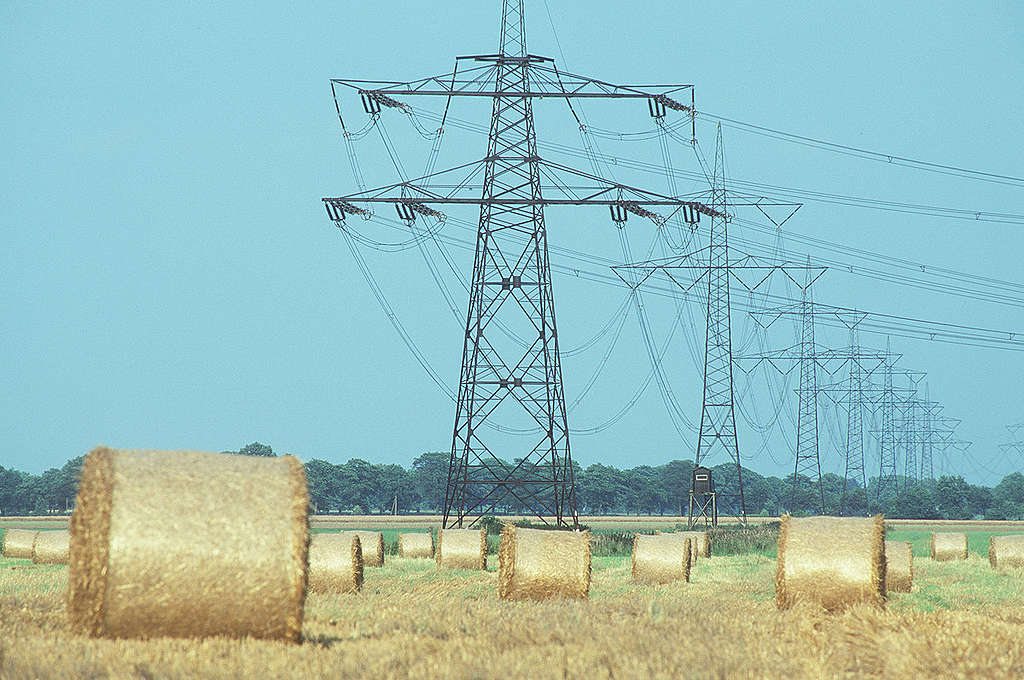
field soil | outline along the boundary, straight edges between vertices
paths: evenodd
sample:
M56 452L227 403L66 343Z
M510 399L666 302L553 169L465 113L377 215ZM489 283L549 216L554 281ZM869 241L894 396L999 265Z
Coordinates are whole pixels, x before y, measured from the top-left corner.
M774 602L774 558L760 553L720 556L697 562L691 582L652 587L631 584L629 556L595 556L589 600L509 603L497 598L496 556L489 557L487 572L438 571L432 561L388 557L384 568L366 568L363 592L353 595L308 595L302 644L226 639L95 640L70 634L65 606L68 568L0 558L0 678L497 678L915 678L1024 678L1024 570L993 571L978 547L988 540L979 531L967 561L937 563L915 554L913 592L892 594L884 611L861 606L833 616L807 604L779 613ZM890 539L911 540L917 554L924 531L891 531Z

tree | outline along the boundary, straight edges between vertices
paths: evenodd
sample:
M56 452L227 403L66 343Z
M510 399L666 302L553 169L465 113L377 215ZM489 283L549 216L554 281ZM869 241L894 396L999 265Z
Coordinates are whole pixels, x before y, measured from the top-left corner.
M891 515L896 518L915 519L934 519L938 518L933 492L929 485L921 484L916 484L907 488L902 489L895 501Z
M324 513L332 511L336 512L341 510L338 500L338 489L335 466L329 462L317 459L313 459L305 463L305 469L311 502L316 512Z
M600 513L608 513L614 508L620 508L624 506L625 495L625 486L621 477L621 472L615 468L599 464L594 464L589 466L584 470L583 483L577 490L579 501L590 511Z
M986 518L997 519L1008 519L1017 520L1024 519L1024 474L1016 472L1004 477L992 491L992 505L986 514Z
M657 468L660 478L660 482L664 490L669 508L669 512L685 515L687 511L693 465L691 461L674 460Z
M276 455L270 446L262 444L258 442L254 442L239 450L237 454L242 455L266 457L276 457Z
M934 491L936 508L942 519L970 519L973 515L968 505L969 494L970 490L968 484L960 475L955 476L942 476L936 483Z
M400 465L391 464L378 466L378 487L372 499L373 505L386 513L391 512L396 501L398 512L403 513L412 508L419 499L419 494L413 489L410 478L410 474Z
M422 454L413 461L410 476L410 483L413 490L419 498L419 505L421 509L433 512L442 512L444 504L450 459L450 453L444 452L428 452Z

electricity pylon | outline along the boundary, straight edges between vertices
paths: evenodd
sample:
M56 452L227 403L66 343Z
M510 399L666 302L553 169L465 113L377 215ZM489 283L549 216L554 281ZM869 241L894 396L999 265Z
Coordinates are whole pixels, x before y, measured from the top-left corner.
M443 521L444 527L474 525L482 515L518 505L545 522L579 526L544 214L546 205L605 206L619 226L632 214L664 225L666 218L653 211L659 207L681 212L689 223L717 213L699 200L668 196L621 184L544 159L538 155L533 110L535 99L571 102L584 99L638 99L646 102L650 115L660 119L670 110L693 116L692 85L619 85L558 70L552 59L528 53L523 0L503 0L498 53L457 57L453 72L406 82L335 79L331 83L356 90L368 115L379 116L385 107L409 113L411 107L400 99L413 96L443 96L449 105L455 97L486 97L493 101L486 157L403 182L323 201L330 218L340 225L351 214L369 218L375 204L392 204L402 220L447 219L438 206L478 205L479 224L465 329ZM692 103L686 106L673 97L688 91Z
M710 460L723 458L735 466L737 489L732 493L716 492L714 509L695 488L696 478L691 478L688 509L688 525L692 527L699 523L718 524L718 501L723 501L745 524L746 514L734 403L733 359L731 342L730 283L737 282L750 292L756 290L776 272L805 272L808 283L817 280L826 268L771 261L747 255L739 258L731 258L728 243L728 225L731 208L738 205L751 205L749 197L735 203L726 191L724 147L720 123L717 132L710 199L711 211L708 247L676 257L627 264L612 268L624 281L635 287L640 285L657 272L661 272L682 289L688 291L706 279L707 291L705 353L701 415L693 467L706 466ZM683 273L697 273L694 277L683 277Z
M852 333L865 317L865 313L852 309L814 305L809 290L813 280L809 279L803 288L801 302L788 306L751 312L751 316L766 329L784 315L799 316L801 325L800 343L796 346L759 355L736 357L737 362L755 361L746 372L765 362L783 374L788 374L793 368L785 370L779 365L785 362L797 362L800 380L798 390L797 442L794 465L794 473L791 489L790 506L794 508L802 472L817 489L819 513L825 513L824 491L821 481L817 397L821 390L816 382L819 368L832 375L849 362L863 361L868 356L855 347L839 349L818 349L814 339L814 318L826 317L844 324ZM811 267L808 257L808 274Z

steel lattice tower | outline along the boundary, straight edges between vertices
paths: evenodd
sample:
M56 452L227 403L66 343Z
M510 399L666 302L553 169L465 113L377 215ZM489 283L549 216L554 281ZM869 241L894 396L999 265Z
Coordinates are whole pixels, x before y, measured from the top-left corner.
M728 224L722 132L720 123L717 131L711 204L715 212L723 216L710 219L710 234L703 400L695 461L695 466L701 466L706 459L723 451L736 466L738 487L738 508L745 523L746 515L734 411L729 286L729 258L727 228Z
M917 446L921 438L918 428L920 416L919 401L913 400L903 406L906 414L902 422L905 455L904 456L904 475L909 485L918 479L917 454Z
M898 491L896 457L895 413L896 405L896 396L893 383L894 362L887 362L884 371L884 380L881 401L881 429L879 438L880 448L880 469L876 492L876 498L880 500L889 496L895 496Z
M817 364L814 337L814 317L813 304L808 287L804 289L801 304L801 331L799 373L797 439L796 455L793 484L791 494L791 507L795 507L799 476L803 473L810 473L817 482L821 511L824 512L824 493L821 484L821 475L819 451L816 369Z
M631 214L663 227L669 220L655 210L668 209L693 225L704 217L727 218L698 197L669 196L616 182L538 157L532 100L565 101L574 115L573 99L643 100L651 116L661 119L670 110L694 116L692 85L622 85L559 70L552 59L527 53L523 0L502 0L499 53L457 56L454 71L410 81L331 79L339 120L345 129L336 88L354 89L375 124L385 108L413 115L414 109L402 97L441 97L447 99L441 129L453 98L491 97L492 109L487 157L412 179L323 200L328 216L341 230L352 215L372 220L374 206L389 203L410 226L418 218L443 222L448 216L437 207L479 205L479 223L463 346L444 515L444 527L475 523L483 514L522 507L543 521L578 526L578 521L544 217L544 206L604 206L620 229ZM730 201L730 206L787 207L793 212L799 205L764 197L749 197ZM674 98L689 91L690 106Z
M840 503L840 515L846 515L847 489L850 479L860 480L861 489L867 490L867 483L864 459L863 434L863 406L864 396L863 375L860 358L856 356L858 350L856 336L856 331L851 331L851 349L854 356L850 363L849 386L847 398L848 407L847 442L843 490Z
M445 526L461 526L467 515L486 513L510 496L561 524L577 525L577 511L545 225L541 198L540 177L531 97L510 95L494 97L484 172L483 192L461 368L445 506ZM522 0L503 2L496 84L496 92L525 93L531 91ZM488 443L483 421L505 401L514 399L540 427L541 433L535 444L510 469ZM495 319L532 330L525 350L510 347L494 323ZM527 199L524 204L502 204L502 199ZM528 236L524 246L518 237Z

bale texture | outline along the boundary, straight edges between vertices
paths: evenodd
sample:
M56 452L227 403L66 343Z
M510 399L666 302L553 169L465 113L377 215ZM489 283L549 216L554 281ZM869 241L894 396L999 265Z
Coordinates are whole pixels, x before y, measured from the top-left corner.
M886 574L883 520L881 514L870 518L811 517L797 519L784 514L781 521L776 576L776 601L779 609L788 609L798 601L817 602L830 611L836 611L855 603L864 602L884 607L886 590L885 579Z
M1024 567L1024 535L994 535L990 537L989 558L992 568L1013 567L1019 568Z
M688 536L691 540L692 561L695 562L697 558L707 558L711 557L711 543L706 531L688 531L684 532L679 532L683 535Z
M266 458L185 451L122 451L99 447L88 454L83 465L76 506L71 521L69 588L69 616L74 632L88 635L124 638L229 636L300 641L307 578L309 494L303 466L295 457Z
M505 525L501 535L499 551L498 588L499 598L513 600L527 599L536 600L552 598L587 598L589 591L591 574L590 531L582 532L518 528L512 525Z
M33 548L36 537L39 532L34 530L12 529L7 529L4 535L2 553L4 557L12 558L31 559L33 552Z
M966 533L956 532L933 532L931 535L931 542L930 546L931 558L936 561L962 560L967 558L968 550Z
M885 541L886 572L886 591L911 592L913 578L913 557L910 543L905 541Z
M369 567L382 567L384 564L384 544L382 532L368 531L342 531L340 534L350 536L357 536L360 540L362 551L362 557L364 566Z
M356 535L317 533L310 535L308 575L308 588L310 592L329 593L355 593L360 591L363 583L363 561L360 537Z
M55 530L51 531L39 531L34 544L32 558L33 562L41 564L68 564L69 558L69 548L70 532L66 530Z
M663 584L678 581L689 582L690 575L692 538L681 533L649 535L639 534L635 536L632 555L632 578L634 583Z
M422 533L400 533L398 537L398 550L399 556L409 558L419 558L434 559L434 544L432 534L428 532Z
M439 529L435 551L435 558L437 566L442 568L459 569L486 570L487 550L487 542L486 529Z

